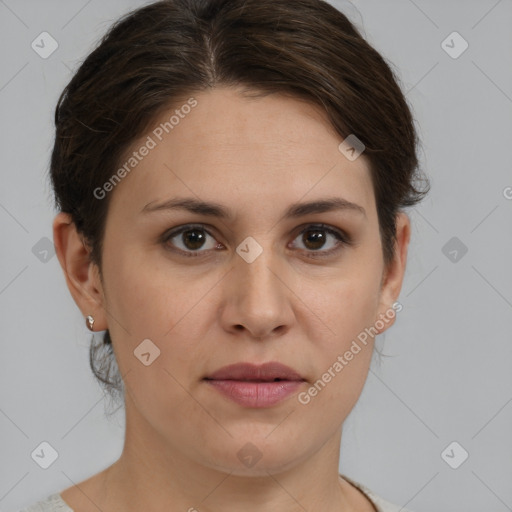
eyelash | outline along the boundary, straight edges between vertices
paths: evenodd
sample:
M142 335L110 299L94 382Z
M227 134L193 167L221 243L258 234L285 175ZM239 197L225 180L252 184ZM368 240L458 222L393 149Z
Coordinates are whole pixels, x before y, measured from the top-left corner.
M308 257L314 259L329 257L337 253L345 246L349 246L353 244L352 239L345 233L324 224L309 224L297 234L296 238L308 231L324 231L334 236L338 241L335 247L326 251L309 251ZM163 235L162 242L167 248L169 240L187 231L198 230L203 231L213 238L215 238L202 224L193 224L184 226ZM169 249L186 257L201 257L209 251L185 251L174 247Z

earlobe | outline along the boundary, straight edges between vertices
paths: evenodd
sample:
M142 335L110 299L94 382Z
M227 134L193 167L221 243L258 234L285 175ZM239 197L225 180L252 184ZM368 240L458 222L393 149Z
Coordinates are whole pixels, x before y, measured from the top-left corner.
M64 274L67 285L74 300L81 311L83 316L92 315L95 321L95 330L107 330L103 291L97 267L90 259L90 250L86 245L78 232L70 214L61 212L53 220L53 237L57 255Z
M407 256L411 233L410 219L405 212L398 212L396 219L396 239L394 251L394 257L385 271L385 275L381 288L379 306L379 319L383 315L389 318L390 310L392 310L392 316L391 320L387 322L385 326L379 333L383 332L394 323L395 317L395 310L391 307L398 299L401 290L407 262Z

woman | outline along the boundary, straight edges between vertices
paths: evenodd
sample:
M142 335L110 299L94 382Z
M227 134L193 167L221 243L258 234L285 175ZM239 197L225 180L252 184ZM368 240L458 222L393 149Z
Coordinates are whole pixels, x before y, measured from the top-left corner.
M56 135L50 167L58 212L53 225L55 247L71 293L92 332L104 331L102 348L91 345L91 367L109 391L121 393L126 411L125 443L120 457L112 466L26 510L90 512L180 510L196 511L399 511L363 485L338 473L342 425L360 396L368 372L375 336L394 324L410 238L410 221L403 208L419 203L429 188L417 188L417 139L410 110L390 68L341 13L322 0L169 0L148 5L120 19L83 63L62 94L55 113Z

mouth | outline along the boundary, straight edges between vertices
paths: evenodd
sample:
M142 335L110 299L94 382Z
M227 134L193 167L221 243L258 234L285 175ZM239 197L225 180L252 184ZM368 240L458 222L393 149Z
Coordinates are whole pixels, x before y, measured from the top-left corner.
M255 408L267 408L277 404L296 392L301 385L306 381L297 371L279 363L273 362L257 366L249 363L243 363L226 366L202 379L214 389L230 400L244 407Z
M270 362L260 365L256 365L249 363L239 363L226 366L205 377L205 380L227 380L247 382L269 382L292 381L306 381L298 372L287 366L277 362Z

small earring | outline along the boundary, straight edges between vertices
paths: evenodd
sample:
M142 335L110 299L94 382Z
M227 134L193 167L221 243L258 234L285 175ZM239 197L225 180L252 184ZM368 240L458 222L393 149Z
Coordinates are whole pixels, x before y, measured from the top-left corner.
M86 326L87 326L89 330L93 331L94 318L90 315L89 314L86 318Z

